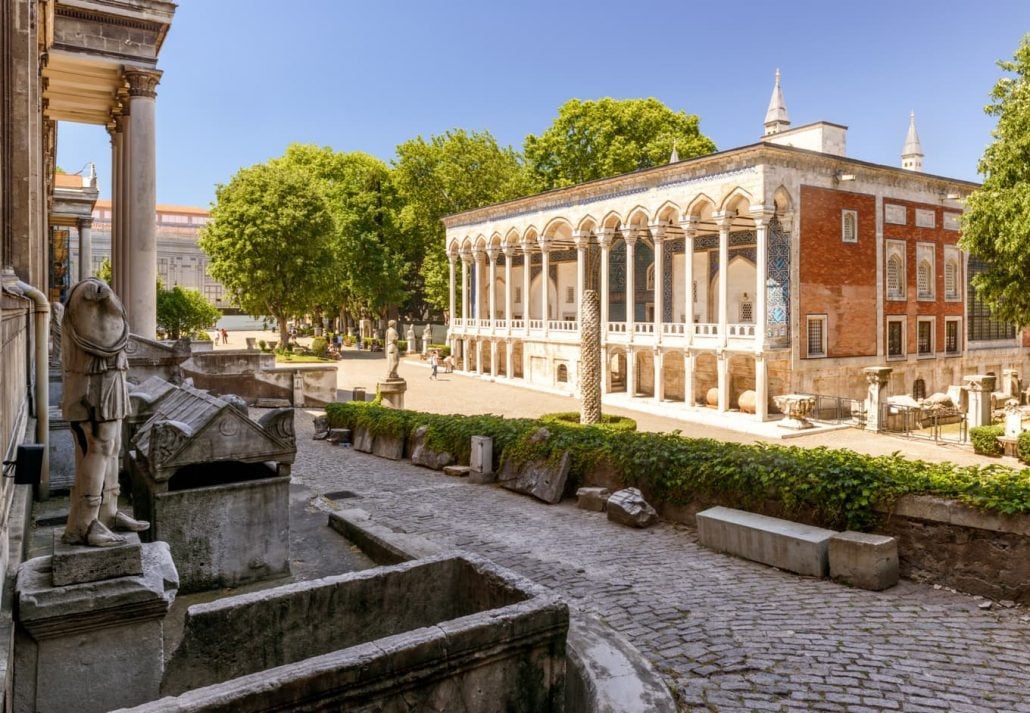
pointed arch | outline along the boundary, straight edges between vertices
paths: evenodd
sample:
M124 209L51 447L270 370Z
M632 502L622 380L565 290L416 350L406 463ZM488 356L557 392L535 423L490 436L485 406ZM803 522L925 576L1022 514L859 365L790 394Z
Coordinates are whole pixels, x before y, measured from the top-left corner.
M790 193L785 186L782 184L776 188L773 194L773 205L777 217L781 218L786 214L792 211L794 202Z
M520 241L520 235L517 229L513 227L514 228L509 229L505 235L503 241L503 245L517 245Z
M719 207L720 212L736 209L740 216L748 215L753 204L753 198L751 194L740 186L736 186L724 197Z
M685 215L689 216L702 221L709 220L716 209L714 201L704 193L700 193L691 200L685 211Z
M500 248L503 244L503 239L499 231L494 231L491 235L489 239L487 245L493 248Z
M621 227L623 223L622 216L616 211L609 211L604 217L602 221L602 227L609 230L613 229L617 229Z
M560 238L562 239L571 238L573 227L570 221L563 217L559 216L551 219L544 227L542 235L548 238Z
M646 228L650 222L650 217L649 213L645 207L638 205L629 211L626 223L628 225L636 227L642 227Z
M682 215L682 210L679 205L672 201L665 201L655 213L655 222L666 225L677 225Z
M592 215L588 214L580 219L575 229L581 233L587 233L596 231L598 225L596 220Z

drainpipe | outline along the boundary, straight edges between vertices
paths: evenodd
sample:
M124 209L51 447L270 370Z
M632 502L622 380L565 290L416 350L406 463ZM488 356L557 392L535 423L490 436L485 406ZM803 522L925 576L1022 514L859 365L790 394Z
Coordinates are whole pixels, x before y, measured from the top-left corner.
M49 354L48 350L50 305L45 294L38 289L19 280L7 285L8 291L31 299L34 303L33 320L35 332L34 342L36 382L34 396L36 423L36 442L43 446L42 466L39 490L39 499L44 500L48 498L50 481L49 464Z

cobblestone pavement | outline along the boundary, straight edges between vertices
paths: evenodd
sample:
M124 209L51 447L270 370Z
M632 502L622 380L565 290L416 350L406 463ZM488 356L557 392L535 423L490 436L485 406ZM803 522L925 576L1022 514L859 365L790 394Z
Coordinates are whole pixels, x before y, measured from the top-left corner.
M642 532L609 523L603 514L577 510L572 503L549 506L495 487L478 486L402 462L396 463L310 439L312 427L305 411L297 411L298 455L294 477L317 494L344 489L359 494L341 505L364 508L380 524L425 537L438 544L476 552L561 592L572 606L592 614L627 636L663 674L684 710L751 711L1030 711L1030 614L1021 608L981 610L973 597L906 582L884 593L872 593L787 573L706 550L698 545L693 528L663 523Z

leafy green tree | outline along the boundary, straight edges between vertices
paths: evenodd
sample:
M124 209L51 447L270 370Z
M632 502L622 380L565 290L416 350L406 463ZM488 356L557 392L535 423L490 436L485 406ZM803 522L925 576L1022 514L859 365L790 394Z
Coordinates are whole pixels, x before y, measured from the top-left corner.
M211 211L211 220L201 233L200 246L210 259L209 273L222 283L237 304L252 315L269 314L277 320L281 343L287 343L287 316L307 312L314 302L318 287L325 280L322 271L330 269L334 225L332 216L314 181L304 172L280 160L239 170L229 182L216 188L216 202Z
M411 245L410 259L418 283L415 288L422 291L426 304L442 309L448 303L448 277L444 243L445 231L440 219L447 215L534 193L538 189L519 153L510 147L501 147L490 133L455 129L425 140L420 136L398 145L394 168L394 181L403 204L400 215L402 228L408 234Z
M544 189L563 187L668 163L673 147L684 160L716 151L715 144L700 132L698 116L674 111L655 98L617 100L608 97L595 101L569 100L560 107L555 121L539 136L529 135L524 143L526 161Z
M104 257L101 262L96 271L96 275L94 275L109 285L111 284L113 277L112 263L109 257Z
M328 147L294 144L289 147L280 161L285 165L304 172L312 179L334 220L334 230L326 260L330 268L320 272L315 298L317 311L326 310L334 313L342 307L353 315L364 311L382 314L388 306L400 304L408 295L408 243L398 224L399 200L387 164L362 152L340 153Z
M156 311L157 325L171 339L178 339L184 336L188 337L199 331L211 328L221 316L221 312L204 298L199 291L175 285L171 290L159 289L156 298Z
M999 121L993 132L994 141L985 151L977 169L985 177L982 186L970 195L963 221L962 248L987 262L990 268L972 278L976 291L990 306L994 317L1020 325L1030 324L1030 190L1030 34L1023 38L1012 61L999 61L999 68L1014 76L1003 76L995 85L985 112Z

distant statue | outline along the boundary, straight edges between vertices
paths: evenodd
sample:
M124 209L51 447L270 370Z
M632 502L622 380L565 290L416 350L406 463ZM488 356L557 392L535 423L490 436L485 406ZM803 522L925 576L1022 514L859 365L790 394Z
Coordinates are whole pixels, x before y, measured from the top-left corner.
M362 318L359 323L360 335L362 339L372 338L373 334L372 331L371 320L367 318Z
M399 356L397 343L398 339L398 333L396 329L396 320L389 320L386 338L385 348L387 363L387 380L394 380L399 379L397 370L399 363Z
M136 520L118 510L118 466L121 436L121 421L129 411L127 380L128 361L125 351L129 338L129 327L122 304L108 285L98 278L89 277L71 288L62 322L62 356L64 376L62 407L64 418L69 421L76 445L75 456L75 476L67 524L62 539L66 543L110 548L126 541L111 530L142 531L149 528L149 523Z
M62 327L61 325L64 313L64 307L62 303L53 301L50 305L51 311L49 337L49 366L55 369L60 368L61 364L62 336Z
M409 324L406 334L407 346L407 351L410 355L417 351L417 339L415 329L413 324Z
M428 322L422 332L422 354L427 356L432 339L432 327Z

